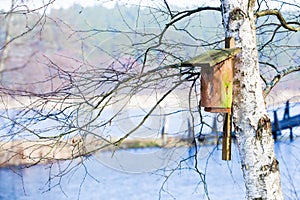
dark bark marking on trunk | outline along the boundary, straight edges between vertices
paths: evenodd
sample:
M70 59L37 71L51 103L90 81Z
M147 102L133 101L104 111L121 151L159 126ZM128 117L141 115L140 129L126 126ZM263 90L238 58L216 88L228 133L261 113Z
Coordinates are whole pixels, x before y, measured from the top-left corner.
M227 26L227 30L230 30L234 32L238 32L240 27L242 24L246 16L245 12L239 8L237 7L233 9L229 14L229 16Z
M258 124L256 132L256 139L258 140L262 140L263 135L266 133L268 133L268 136L271 136L272 135L271 130L271 122L268 116L266 115L264 115L258 122Z
M270 171L274 173L275 172L279 171L279 164L278 160L274 159L270 168Z
M260 175L261 180L264 180L265 177L272 173L274 173L278 171L279 171L279 164L278 160L274 159L270 165L266 165L262 166L260 170L265 173L261 174Z

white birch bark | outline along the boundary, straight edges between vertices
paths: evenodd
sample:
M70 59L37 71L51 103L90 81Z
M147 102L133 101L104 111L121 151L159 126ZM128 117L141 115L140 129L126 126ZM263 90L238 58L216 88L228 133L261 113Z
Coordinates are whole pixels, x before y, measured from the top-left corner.
M225 33L226 37L235 37L235 47L242 47L242 52L237 55L234 72L233 120L235 132L237 140L245 182L247 199L267 199L278 200L283 198L280 179L279 166L274 153L274 142L272 137L270 120L267 115L260 79L256 38L256 34L254 12L254 8L255 0L221 0L222 6L223 21L225 29Z

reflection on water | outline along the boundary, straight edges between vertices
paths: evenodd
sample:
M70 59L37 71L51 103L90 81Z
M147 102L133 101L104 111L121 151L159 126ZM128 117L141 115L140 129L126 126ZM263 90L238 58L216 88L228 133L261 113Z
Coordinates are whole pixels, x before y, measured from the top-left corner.
M177 199L200 199L204 198L204 194L203 189L199 175L194 171L188 161L184 162L178 162L181 158L177 162L173 162L171 167L149 173L127 173L104 166L96 157L92 157L83 164L73 163L70 166L68 162L62 162L51 166L47 165L35 166L30 168L18 169L0 169L1 180L5 180L5 177L9 177L9 181L2 181L0 190L1 199L29 199L85 199L115 199L148 200L159 199L160 194L162 199L172 199L172 196ZM227 186L232 191L236 191L236 198L241 198L240 188L235 186L231 180L229 171L227 170L228 177L224 180L232 183ZM207 157L211 150L210 148L203 149L200 156ZM213 169L206 169L215 171L222 166L226 168L226 164L218 161L217 168ZM145 166L153 164L156 160L150 157ZM164 186L163 184L169 174L172 174ZM172 169L177 167L181 169L172 173ZM216 182L216 186L221 184L213 180L217 177L212 177L212 182ZM142 151L149 152L149 150L139 150L138 154L142 154ZM72 168L74 169L68 173L64 170ZM188 149L184 158L188 157ZM49 175L53 179L49 182ZM216 152L217 156L219 156L219 152ZM134 163L135 159L130 161ZM62 178L59 177L63 174Z
M190 199L207 199L204 191L200 176L193 169L194 162L188 160L183 162L173 162L171 167L163 170L159 170L149 173L127 173L104 166L97 157L91 157L82 164L77 161L71 163L67 161L51 165L41 165L23 169L13 168L0 170L0 200L25 200L48 199L79 199L86 200L93 199L116 200L122 199L139 200L167 199L177 199L181 200ZM197 161L201 172L206 173L205 177L208 187L208 192L211 199L245 199L244 185L236 147L233 144L232 161L226 162L221 160L221 150L212 146L200 147ZM296 140L293 142L281 142L275 144L276 151L280 166L282 176L283 190L287 199L296 199L296 193L300 194L300 171L298 167L299 161L298 157L300 149L300 141ZM196 149L189 149L180 159L186 158ZM145 165L155 162L155 159L150 158ZM150 152L148 150L139 150L138 154ZM177 166L178 170L173 173L171 169L176 168ZM169 178L165 185L164 182L170 174L172 174ZM136 160L130 160L132 164Z

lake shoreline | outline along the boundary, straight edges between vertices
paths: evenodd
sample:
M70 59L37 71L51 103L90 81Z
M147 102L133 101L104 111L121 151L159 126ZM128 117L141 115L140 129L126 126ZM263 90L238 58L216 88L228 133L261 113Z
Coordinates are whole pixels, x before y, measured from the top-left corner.
M100 151L102 152L107 151L113 151L125 149L159 148L175 148L185 146L193 146L192 141L181 137L171 137L165 140L161 138L156 139L151 138L139 139L128 139L117 145L113 142L110 142L99 139L90 141L84 140L80 137L74 137L68 140L54 139L26 140L17 140L6 142L0 142L0 168L3 167L31 165L44 164L65 160L73 160L82 157L89 156Z

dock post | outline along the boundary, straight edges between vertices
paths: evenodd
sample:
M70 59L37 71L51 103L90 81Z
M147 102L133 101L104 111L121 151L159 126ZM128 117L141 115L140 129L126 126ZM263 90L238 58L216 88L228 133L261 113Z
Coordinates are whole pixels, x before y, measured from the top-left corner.
M289 101L287 101L286 104L284 112L283 119L289 119L290 117ZM292 131L293 127L288 128L290 129L290 141L293 141L293 129Z
M290 127L289 130L290 128L290 141L293 141L293 130L292 129L294 128Z
M161 136L162 146L165 146L167 143L167 136L165 130L165 118L164 116L162 123Z
M284 112L283 119L289 119L290 118L289 105L289 101L287 101L286 104Z
M274 117L274 124L275 128L274 126L274 132L272 133L275 141L277 140L277 135L278 131L280 135L281 134L281 130L277 115L277 111L275 111L277 110L273 111Z

